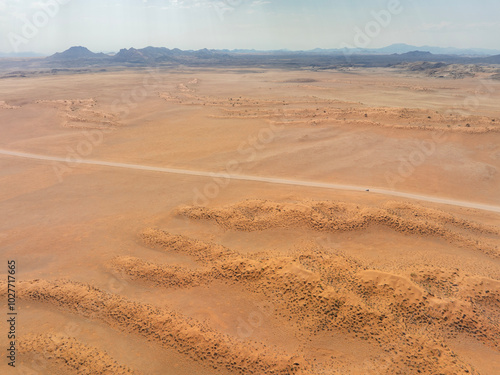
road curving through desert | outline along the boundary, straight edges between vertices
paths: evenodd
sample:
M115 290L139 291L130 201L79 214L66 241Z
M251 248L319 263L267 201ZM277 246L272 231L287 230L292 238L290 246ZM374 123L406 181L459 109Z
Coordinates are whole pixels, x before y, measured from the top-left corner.
M85 159L74 160L68 161L67 158L27 153L0 149L0 154L2 155L18 157L39 160L58 162L69 164L93 165L136 170L195 176L213 178L218 178L234 180L249 181L296 186L312 187L319 188L373 193L434 203L444 204L493 212L500 213L500 206L491 205L474 202L470 202L409 193L386 189L337 184L289 179L267 177L246 175L233 175L233 174L191 170L150 166Z

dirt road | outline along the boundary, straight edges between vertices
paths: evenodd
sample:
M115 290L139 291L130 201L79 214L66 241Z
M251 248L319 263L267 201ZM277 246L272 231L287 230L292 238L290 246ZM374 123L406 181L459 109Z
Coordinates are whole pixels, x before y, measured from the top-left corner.
M429 202L483 210L493 212L500 213L500 207L491 205L472 202L454 200L442 198L396 191L379 188L366 187L319 182L277 178L245 175L233 175L225 173L204 171L158 167L96 160L80 159L82 160L71 160L71 164L94 165L137 170L196 176L227 179L233 180L252 181L276 184L322 188L329 189L366 192ZM68 163L67 158L27 153L0 149L0 154L10 156L40 160Z

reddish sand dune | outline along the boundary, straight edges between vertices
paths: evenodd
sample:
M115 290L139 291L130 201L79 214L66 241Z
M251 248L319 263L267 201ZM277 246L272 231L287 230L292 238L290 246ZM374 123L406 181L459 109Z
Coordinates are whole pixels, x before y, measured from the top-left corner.
M115 374L119 375L134 374L131 370L123 366L118 365L110 356L94 348L91 348L79 342L73 338L53 335L26 336L20 343L20 349L22 353L33 353L65 369L66 373L75 373L84 375L105 374ZM38 357L38 361L42 360Z

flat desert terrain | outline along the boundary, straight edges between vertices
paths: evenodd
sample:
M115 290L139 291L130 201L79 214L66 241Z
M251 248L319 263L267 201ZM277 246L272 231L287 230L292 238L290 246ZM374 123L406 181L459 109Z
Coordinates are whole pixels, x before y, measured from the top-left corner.
M2 341L0 373L19 374L218 374L500 374L500 82L480 73L460 79L439 78L392 68L376 68L312 71L308 70L153 68L7 78L0 80L0 221ZM8 368L7 260L16 261L16 302L17 368Z

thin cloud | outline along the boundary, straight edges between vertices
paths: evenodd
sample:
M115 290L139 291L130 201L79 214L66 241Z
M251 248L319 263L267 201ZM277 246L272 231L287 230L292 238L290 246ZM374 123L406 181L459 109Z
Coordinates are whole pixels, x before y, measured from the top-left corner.
M256 0L251 3L252 8L253 7L255 7L264 5L272 3L270 1L262 0Z
M491 30L492 28L496 28L500 27L500 23L498 22L485 22L481 23L471 23L463 26L464 28L469 29L475 30L478 29L487 29Z
M441 31L452 28L453 26L454 25L450 22L442 21L442 22L435 24L423 24L420 28L420 30L425 31Z
M429 32L463 31L464 30L490 30L500 27L500 22L480 22L464 24L454 23L444 21L436 24L424 24L420 26L419 30Z
M212 8L216 6L226 5L224 1L204 0L172 0L167 2L163 2L155 4L151 3L147 0L142 1L147 4L147 8L154 8L163 10L180 9L205 9Z

